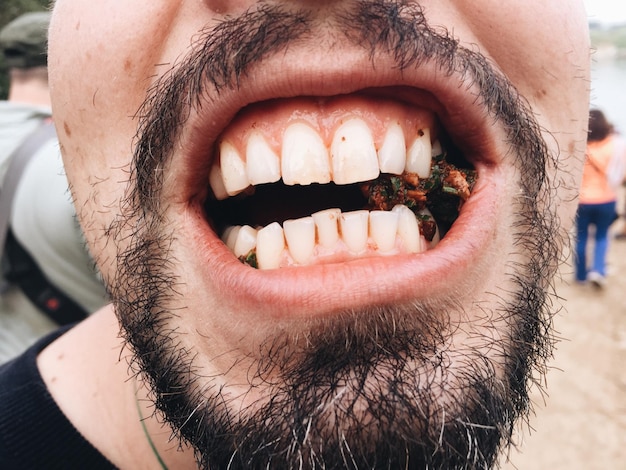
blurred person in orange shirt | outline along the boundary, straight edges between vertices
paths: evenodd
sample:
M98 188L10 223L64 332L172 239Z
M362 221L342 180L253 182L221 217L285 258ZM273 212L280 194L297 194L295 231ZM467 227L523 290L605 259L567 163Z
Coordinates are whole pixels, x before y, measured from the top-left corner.
M606 255L608 247L608 231L611 225L618 217L616 208L617 188L624 178L624 168L626 160L626 144L620 136L614 132L614 128L601 110L593 109L590 113L586 161L584 165L577 218L576 269L576 281L580 283L590 282L596 287L603 287L606 276ZM589 264L586 252L591 226L595 227L593 255Z

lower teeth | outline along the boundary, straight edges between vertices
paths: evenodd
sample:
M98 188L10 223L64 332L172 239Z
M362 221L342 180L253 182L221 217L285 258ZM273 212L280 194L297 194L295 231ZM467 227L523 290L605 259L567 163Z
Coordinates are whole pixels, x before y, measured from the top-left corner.
M415 173L406 173L397 176L385 174L376 179L362 184L361 188L368 200L366 210L342 213L339 209L329 209L295 221L285 221L284 228L274 222L260 231L248 226L230 227L221 238L243 263L255 268L270 269L288 265L308 265L315 259L360 256L369 252L383 254L420 252L433 247L457 218L461 207L472 191L477 177L475 170L457 168L445 160L445 155L433 158L430 177L421 179Z
M256 229L249 226L228 227L222 238L229 248L243 263L256 268L267 269L291 265L309 265L315 260L343 259L371 253L383 254L406 253L415 253L423 251L437 242L436 232L428 241L422 234L428 231L419 227L433 227L437 231L436 224L426 209L416 214L405 205L398 205L391 211L356 211L343 213L338 209L331 209L301 219L284 221L283 228L276 222L262 228Z

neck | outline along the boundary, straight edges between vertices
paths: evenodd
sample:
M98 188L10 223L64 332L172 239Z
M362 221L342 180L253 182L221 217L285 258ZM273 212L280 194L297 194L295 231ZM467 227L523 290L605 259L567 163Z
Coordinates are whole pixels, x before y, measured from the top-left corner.
M18 69L12 69L10 73L10 85L8 97L9 102L23 103L38 106L50 107L51 102L47 74L47 69L44 67L36 67L36 68L24 70Z
M38 359L38 365L47 387L64 414L83 436L118 468L161 468L160 457L167 468L186 469L196 468L192 450L171 439L172 430L157 419L145 386L130 372L127 357L130 351L122 346L119 337L119 328L112 307L108 306L78 325L42 351Z

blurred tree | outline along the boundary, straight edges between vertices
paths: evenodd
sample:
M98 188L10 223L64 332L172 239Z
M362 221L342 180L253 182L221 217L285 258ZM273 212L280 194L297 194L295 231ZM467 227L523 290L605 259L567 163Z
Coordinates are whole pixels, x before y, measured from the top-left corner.
M15 18L25 12L46 10L51 7L51 0L0 0L1 4L0 9L0 28L3 27ZM0 99L6 99L8 92L8 79L7 70L0 55Z

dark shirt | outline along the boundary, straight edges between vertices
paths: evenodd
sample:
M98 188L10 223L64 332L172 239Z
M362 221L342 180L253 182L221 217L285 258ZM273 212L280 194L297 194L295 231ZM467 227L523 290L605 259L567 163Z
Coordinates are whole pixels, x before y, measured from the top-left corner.
M64 415L50 394L37 368L36 362L37 354L69 328L64 328L40 340L20 357L0 366L0 469L6 470L99 469L115 469L113 465L80 434Z

